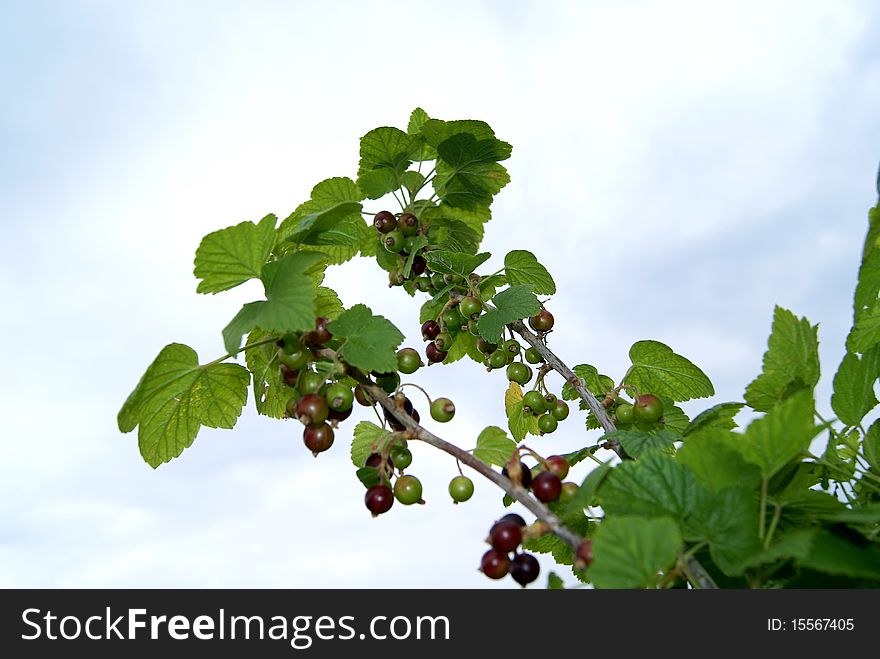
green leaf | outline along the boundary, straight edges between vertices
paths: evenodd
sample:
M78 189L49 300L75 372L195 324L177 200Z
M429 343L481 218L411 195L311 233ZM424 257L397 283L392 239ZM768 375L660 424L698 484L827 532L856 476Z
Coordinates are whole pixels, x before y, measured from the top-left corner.
M766 412L770 410L780 401L802 389L812 389L818 381L820 375L818 349L817 327L811 325L806 318L799 319L789 311L776 306L771 334L768 341L768 349L763 356L763 372L747 388L745 394L745 402L755 410Z
M550 572L548 576L547 589L565 589L564 583L562 579L554 572Z
M342 314L328 325L328 329L335 338L342 340L338 353L351 365L366 371L388 372L395 371L397 367L396 349L404 339L403 334L389 321L381 316L374 316L369 308L362 304L357 304Z
M582 383L591 393L600 398L604 398L608 391L614 388L614 382L607 376L599 374L597 369L591 365L587 364L576 365L572 370L581 379ZM581 398L570 382L566 381L563 386L561 394L564 400L575 400ZM581 409L586 409L586 404L582 402Z
M880 473L880 419L877 419L868 429L863 441L863 455L873 469L875 473Z
M670 453L674 452L674 442L681 438L676 433L666 430L648 432L637 430L619 430L605 435L604 440L617 439L627 454L633 458L639 458L645 451L654 450Z
M878 404L874 392L874 386L880 374L880 346L867 351L861 359L853 353L846 353L834 378L834 389L831 399L832 409L841 421L850 426L856 426L860 424L865 415Z
M240 348L242 335L258 327L267 331L280 333L307 330L313 327L316 311L315 299L316 291L313 281L305 272L324 260L321 254L306 251L294 253L279 260L268 263L263 270L262 277L267 300L245 304L223 331L224 344L227 352L234 353Z
M487 207L483 206L472 209L458 208L441 203L436 206L426 208L420 218L429 224L429 234L431 226L436 223L445 226L447 222L452 221L459 223L471 230L470 237L476 236L477 244L482 240L484 233L484 226L491 218L491 210ZM463 231L456 223L457 231ZM467 238L463 234L462 239Z
M730 402L716 405L698 414L689 424L683 433L685 437L696 432L710 429L731 430L737 427L734 418L744 406L742 403L736 403Z
M351 449L351 460L355 467L360 468L364 467L366 461L370 454L376 450L382 441L389 433L384 429L371 422L365 421L361 421L354 427Z
M856 457L858 453L860 435L858 430L853 430L845 434L837 434L830 437L822 457L824 467L827 471L827 477L839 482L849 481L853 478L856 466Z
M408 280L412 272L412 268L415 258L423 247L425 247L428 243L428 239L422 235L414 238L413 243L413 247L406 259L402 275Z
M480 317L477 324L478 330L483 338L492 343L497 343L501 338L503 330L507 324L536 314L540 309L540 305L534 293L525 285L511 286L511 287L495 295L492 300L496 308L487 312Z
M831 574L842 575L850 577L880 580L880 548L875 543L860 547L846 540L827 531L822 531L814 538L809 555L799 562L800 566Z
M679 436L681 436L688 426L690 422L690 420L681 408L675 405L673 400L665 396L659 396L663 406L663 422L662 426L664 429L672 432Z
M619 517L608 519L600 524L594 536L592 545L594 560L588 571L588 576L596 588L639 588L657 585L659 571L668 569L675 561L682 546L682 540L677 525L667 517L646 518L640 517Z
M878 307L878 294L880 294L880 250L876 249L879 223L875 219L880 216L876 208L869 213L870 227L865 243L854 298L853 309L854 329L847 342L847 346L850 351L864 353L875 345L880 337L880 330L878 330Z
M745 569L761 565L774 563L778 561L793 558L801 560L808 555L817 534L817 529L799 529L782 534L776 534L774 543L769 548L760 550L747 557L739 563L738 568Z
M373 467L362 467L356 470L356 477L361 481L365 488L369 488L380 483L379 470Z
M497 162L511 157L511 145L494 138L478 139L468 133L461 133L449 137L437 146L438 158L433 184L435 191L442 201L451 206L469 209L491 205L492 199L510 180L509 175L504 167Z
M550 553L559 565L572 565L574 561L574 552L570 545L555 534L547 533L537 538L524 540L523 546L525 550L538 553ZM587 534L590 523L581 511L576 516L566 519L566 526L575 533L582 536Z
M282 222L278 230L279 239L289 241L293 243L318 245L327 243L320 240L322 235L330 231L339 223L357 218L363 224L361 216L363 193L353 181L346 177L335 177L320 182L313 188L310 199L302 204Z
M180 455L194 440L201 426L229 429L233 427L245 403L250 376L246 368L235 364L223 363L200 366L196 352L185 345L173 343L165 347L149 367L120 413L120 429L126 432L139 425L138 444L143 459L154 468Z
M700 369L687 359L675 353L667 345L654 341L638 341L632 347L629 354L632 365L625 382L638 388L641 393L652 393L659 396L665 396L675 401L685 401L714 395L714 389L708 378Z
M880 343L880 299L866 311L860 314L847 338L846 343L847 350L851 352L864 353Z
M377 199L400 187L402 176L420 150L420 146L412 136L396 128L390 127L381 127L372 130L362 137L360 143L360 160L358 172L358 185L370 199Z
M281 375L277 358L277 348L274 343L269 343L247 350L245 356L247 367L251 371L253 385L255 406L258 413L272 418L284 418L288 401L295 393L294 389L285 384ZM256 343L268 337L268 333L258 329L251 332L248 336L246 344Z
M757 466L747 461L737 447L743 436L722 429L709 427L687 436L684 445L676 452L676 459L690 469L704 486L716 490L733 486L755 487L760 483L761 475Z
M598 505L598 492L613 468L612 462L609 460L592 470L586 477L570 502L568 506L567 512L572 513L578 511L582 511L584 508Z
M344 312L344 308L336 292L330 288L319 286L316 292L315 302L316 316L322 316L330 320L335 319Z
M505 257L505 272L510 285L528 284L536 295L553 295L556 291L556 286L551 276L545 267L539 263L534 254L525 250L515 250L508 253Z
M759 467L764 478L769 478L808 448L812 440L820 429L813 424L814 404L811 391L801 391L785 400L763 417L752 422L747 428L744 439L736 447L746 459Z
M432 250L424 253L424 257L431 270L437 273L444 274L452 274L464 277L475 271L476 268L490 258L491 254L487 252L475 255L466 254L443 250Z
M500 428L493 426L488 426L478 435L476 448L473 451L473 456L489 464L504 467L511 458L512 454L516 449L516 443L509 439L505 431Z
M420 108L416 108L411 114L408 124L407 132L415 138L420 147L413 159L422 161L435 159L437 155L435 149L426 143L424 138L421 134L422 128L430 119L426 112Z
M505 411L508 418L508 425L512 435L517 442L522 441L529 432L532 422L532 415L525 414L524 410L523 391L520 385L510 380L508 388L505 394Z
M617 466L606 479L599 493L601 505L608 515L639 515L654 516L665 515L681 520L694 508L700 488L692 472L669 455L655 450L644 451L638 460L625 462Z
M439 249L465 254L474 254L478 251L482 236L482 230L477 231L459 220L444 217L440 217L431 220L429 225L428 238L431 244Z
M481 364L484 362L484 357L477 347L477 338L469 332L465 331L455 335L452 346L448 351L448 355L443 361L444 365L456 362L465 356L469 356L473 360Z
M755 553L761 550L761 544L757 535L758 521L758 507L754 490L742 487L728 487L718 491L712 496L703 498L703 503L687 518L688 538L693 541L706 540L710 541L710 553L715 564L728 576L740 576L744 571L744 562Z
M450 285L437 292L432 299L424 303L420 309L419 323L423 323L429 320L437 319L446 304L449 300L449 293L452 289L454 285Z
M573 466L587 459L596 452L595 447L589 446L573 452L562 454L562 457L568 462L569 466Z
M200 280L197 289L197 293L215 293L230 289L248 280L259 277L275 243L275 226L277 219L275 215L271 214L264 217L258 225L248 221L205 235L196 251L194 275Z
M435 119L429 119L420 123L419 132L428 144L436 148L443 142L453 136L461 134L467 134L476 139L486 139L493 138L495 134L489 125L482 121L476 120L462 120L446 121Z

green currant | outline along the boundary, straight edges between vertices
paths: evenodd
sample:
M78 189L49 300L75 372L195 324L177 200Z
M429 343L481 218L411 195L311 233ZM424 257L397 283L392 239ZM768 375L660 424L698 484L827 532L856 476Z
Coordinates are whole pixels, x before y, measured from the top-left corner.
M415 279L415 286L418 291L423 292L430 292L432 289L430 279L429 277L422 276Z
M432 418L436 421L443 423L450 421L453 417L455 413L455 405L449 398L438 398L433 400L430 406L430 413Z
M558 399L555 406L551 412L553 417L558 421L562 421L566 419L569 415L570 409L568 405L564 400Z
M375 374L376 382L386 393L394 393L400 384L400 378L398 374L394 372L390 373Z
M302 394L317 394L325 382L325 376L312 371L306 371L301 374L298 388Z
M663 405L659 398L652 394L644 394L637 397L633 409L634 418L639 421L650 423L658 421L663 414Z
M559 500L561 504L568 505L574 498L579 489L578 483L570 482L563 482Z
M472 319L467 322L467 331L472 335L478 337L480 336L478 324L479 323L475 320Z
M514 362L507 367L507 376L509 380L516 382L521 385L524 385L531 380L533 374L532 369L522 362Z
M446 283L443 278L443 274L436 273L431 276L431 280L432 286L434 290L439 291L446 288Z
M518 355L521 350L521 344L515 339L510 339L504 342L504 349L508 352L514 355Z
M414 348L403 348L397 352L397 356L398 370L402 373L409 375L417 371L419 367L423 365L421 361L419 353Z
M453 339L451 335L447 332L442 332L434 339L434 343L438 350L445 352L448 352L453 343Z
M496 351L498 347L497 344L490 343L481 337L477 340L477 347L479 351L485 354L490 354Z
M558 399L556 395L551 393L549 393L544 396L546 409L551 412L555 407Z
M532 390L525 393L523 400L525 405L530 409L533 414L541 414L546 411L546 406L543 394L536 390Z
M456 308L450 308L442 315L442 323L446 329L447 332L452 331L459 331L465 323L465 320Z
M482 310L482 303L476 298L472 296L467 296L462 299L459 304L459 310L462 316L466 318L473 319L481 314Z
M298 350L291 353L286 353L283 349L278 352L280 362L292 370L299 370L305 367L309 363L310 355L307 350Z
M350 409L352 407L354 396L353 390L349 387L340 383L334 383L329 386L326 391L325 396L329 409L340 412Z
M402 213L398 219L397 224L398 227L405 236L412 236L417 233L419 226L419 222L417 217L411 213Z
M634 420L634 408L632 404L625 402L618 404L615 412L618 422L625 424L631 424Z
M544 414L539 417L538 422L539 429L544 433L552 433L558 428L558 420L551 414Z
M302 347L299 334L294 333L288 333L276 342L282 352L289 355L299 351L303 348Z
M403 250L405 237L399 230L393 230L385 234L383 239L384 248L390 252L397 253Z
M451 480L449 486L449 493L455 503L465 502L470 499L474 492L474 484L471 479L463 475L459 475Z
M413 457L411 452L408 448L396 445L391 449L390 456L394 467L401 471L405 470L412 462Z
M411 505L417 503L424 503L422 496L423 488L419 479L411 475L405 475L397 478L394 487L394 494L396 499L401 503L405 505Z
M532 364L536 364L541 363L543 359L538 350L533 347L529 347L525 352L525 358L528 362Z
M408 254L412 254L416 249L416 241L417 237L412 235L408 235L404 240L403 252L405 250Z
M494 369L498 369L504 367L507 363L507 354L502 350L496 350L495 352L491 353L488 359L489 365Z

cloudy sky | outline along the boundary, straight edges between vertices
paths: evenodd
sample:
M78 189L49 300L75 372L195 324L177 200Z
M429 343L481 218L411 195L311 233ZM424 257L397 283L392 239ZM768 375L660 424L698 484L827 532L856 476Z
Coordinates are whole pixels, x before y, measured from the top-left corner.
M197 296L191 265L194 251L204 233L272 212L285 217L323 178L356 174L358 137L377 125L403 125L416 105L439 118L484 118L514 147L510 184L497 198L484 245L500 260L509 249L528 248L550 267L560 290L548 305L558 319L552 347L571 364L587 362L618 378L625 371L629 344L644 337L663 341L702 366L719 394L688 409L737 398L759 368L775 303L820 323L824 375L819 394L824 408L850 320L851 292L880 155L880 10L874 2L493 2L0 2L0 219L3 229L0 408L3 422L0 468L0 586L303 587L512 586L510 579L494 584L476 572L487 528L502 511L499 491L480 481L473 501L454 507L444 492L455 463L427 447L416 447L412 472L423 480L428 507L403 508L371 520L348 458L346 430L339 432L335 448L316 461L303 449L300 428L256 416L250 400L235 431L203 431L182 457L153 472L139 458L135 435L119 435L115 413L149 362L171 340L192 345L205 362L223 353L220 330L241 305L261 295L255 282L219 296ZM503 425L504 376L462 363L417 374L432 393L458 399L458 416L441 434L467 448L486 424ZM388 291L383 273L364 260L333 271L328 278L348 305L363 301L398 324L413 345L418 342L417 306L401 291ZM564 452L594 441L574 416L550 437L529 440L542 453Z

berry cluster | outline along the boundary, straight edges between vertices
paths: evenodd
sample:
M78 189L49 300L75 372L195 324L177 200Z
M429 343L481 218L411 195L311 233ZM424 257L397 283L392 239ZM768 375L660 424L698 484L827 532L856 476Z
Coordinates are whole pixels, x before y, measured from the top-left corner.
M517 457L513 458L502 470L502 474L513 482L532 492L536 498L545 503L550 503L561 498L565 501L569 501L578 488L577 483L562 483L569 471L569 463L563 456L553 455L540 461L535 473L523 462Z
M606 407L613 407L613 418L620 429L626 429L633 425L640 429L649 430L657 424L664 424L663 414L664 410L662 401L656 396L652 394L635 394L633 403L616 399L606 399Z
M524 539L525 520L519 514L511 513L504 516L492 525L487 541L492 547L481 558L480 569L486 576L492 579L500 579L508 574L523 587L536 580L540 572L540 567L536 558L530 554L517 551Z
M404 505L425 504L422 498L423 486L417 477L402 472L412 464L412 454L406 445L406 440L399 437L393 437L392 442L381 451L369 455L364 466L375 470L378 482L367 489L364 500L367 508L374 517L384 513L391 509L395 499Z

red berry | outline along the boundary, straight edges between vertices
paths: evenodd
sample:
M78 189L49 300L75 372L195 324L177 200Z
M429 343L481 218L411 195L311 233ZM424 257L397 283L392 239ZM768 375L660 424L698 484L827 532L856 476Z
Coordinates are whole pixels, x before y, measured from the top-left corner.
M570 467L567 461L564 457L557 455L552 455L546 459L549 471L555 474L559 479L563 479L567 476Z
M554 322L554 316L548 311L543 309L537 314L529 318L529 324L532 329L538 332L546 332L553 328Z
M536 558L530 554L522 553L514 557L509 566L509 572L513 579L523 587L535 581L539 575L540 571L540 567Z
M532 490L536 498L545 503L552 502L559 498L562 488L562 483L558 476L548 471L543 471L536 476L532 484Z
M318 425L324 422L328 418L329 410L325 398L319 394L305 394L298 402L295 410L297 419L306 426Z
M522 543L522 526L513 520L497 521L491 528L489 534L489 539L490 543L494 549L504 552L512 552Z
M426 356L428 360L429 364L434 363L442 362L446 357L448 353L441 350L432 342L426 346Z
M332 445L334 440L334 432L332 427L328 423L323 423L319 425L304 428L303 438L306 446L316 457L318 453L328 450Z
M365 494L365 505L374 517L387 512L392 506L394 502L394 496L392 490L387 485L381 484L370 487Z
M510 565L510 561L507 554L490 548L481 558L480 570L488 577L492 579L500 579L507 575Z
M441 331L440 325L435 320L429 320L422 324L421 330L423 339L427 341L433 341Z
M388 211L381 211L375 215L373 223L375 228L381 233L385 234L397 228L397 221L392 213Z
M578 569L583 569L587 567L591 564L593 559L592 552L592 544L590 538L585 538L581 543L576 551L575 568Z

